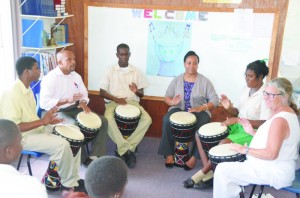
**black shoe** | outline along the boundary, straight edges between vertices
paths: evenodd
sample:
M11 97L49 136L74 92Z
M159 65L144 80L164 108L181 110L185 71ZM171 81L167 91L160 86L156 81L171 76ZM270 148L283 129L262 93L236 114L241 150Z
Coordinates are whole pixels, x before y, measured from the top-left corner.
M88 157L86 159L82 164L86 167L88 167L90 165L93 160L94 159L92 159Z
M84 185L84 180L82 179L80 179L76 182L78 182L79 186L84 186L85 184Z
M191 178L189 178L182 183L184 183L184 187L187 188L193 188L195 183Z
M74 187L66 187L62 185L61 185L60 189L62 190L60 191L67 191L74 190Z
M168 168L172 168L174 165L174 163L165 163L165 167Z
M210 179L206 181L201 180L200 182L195 184L194 187L194 188L201 189L208 189L213 187L213 178Z
M85 180L82 179L78 180L78 183L79 185L75 187L66 187L62 185L61 185L60 189L62 190L60 191L69 191L71 190L75 192L82 192L87 193L86 189L85 188L84 181Z
M132 151L128 150L122 157L124 157L125 161L126 165L127 163L128 168L133 168L135 166L136 162L136 157L134 153Z
M184 164L183 168L184 166L184 170L188 171L193 169L191 168L185 164Z
M135 154L139 153L138 152L138 146L137 146L134 151Z
M74 186L74 191L77 192L85 192L87 195L87 192L85 188L85 184L83 183L85 183L83 179L80 179L77 181L79 185L75 187Z
M120 155L119 155L117 146L116 144L115 151L115 155L116 157L120 157Z

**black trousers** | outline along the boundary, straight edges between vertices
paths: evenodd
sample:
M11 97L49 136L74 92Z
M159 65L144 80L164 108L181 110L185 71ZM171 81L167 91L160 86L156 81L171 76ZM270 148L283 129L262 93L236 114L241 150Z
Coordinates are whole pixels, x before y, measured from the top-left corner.
M158 154L163 155L174 155L174 151L175 143L174 137L173 137L170 124L169 119L172 114L179 111L183 111L179 108L174 108L168 111L168 112L163 118L162 135L161 140L158 151ZM203 125L210 122L210 117L207 112L203 111L201 112L194 112L193 114L196 116L197 120L195 133L197 133L198 129ZM196 143L194 137L195 137L193 134L193 139L191 143L190 156L193 156L199 159L199 154Z

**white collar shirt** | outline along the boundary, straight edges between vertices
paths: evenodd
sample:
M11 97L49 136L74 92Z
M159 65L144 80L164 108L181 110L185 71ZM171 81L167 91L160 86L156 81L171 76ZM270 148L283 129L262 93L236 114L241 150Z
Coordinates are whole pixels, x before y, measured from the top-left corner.
M112 66L105 75L103 79L101 79L100 86L101 89L105 90L112 95L118 98L125 98L128 100L132 100L139 101L139 97L133 92L130 90L129 85L133 83L137 84L137 89L141 89L145 88L149 85L145 76L141 74L141 72L131 65L129 64L127 68L125 69L121 68L117 63L116 65Z
M84 84L80 75L74 71L67 75L64 74L58 66L54 70L50 71L47 75L43 77L41 84L40 99L40 106L42 109L49 110L54 107L55 107L59 100L72 97L74 94L79 93L83 94L82 100L89 102L88 93L88 92ZM65 108L71 105L75 104L75 101L74 103L70 103L66 104L60 106L60 108Z
M263 92L266 86L267 85L263 84L258 91L256 91L253 95L249 96L250 89L251 88L245 87L241 95L240 99L240 103L238 108L239 110L239 117L248 119L249 120L266 120L270 118L271 114L271 112L269 108L268 109L263 98Z
M0 189L0 193L1 197L20 198L46 198L48 197L45 186L36 178L32 176L28 175L23 175L14 168L13 166L5 164L0 164L0 173L1 177L0 184L1 188Z

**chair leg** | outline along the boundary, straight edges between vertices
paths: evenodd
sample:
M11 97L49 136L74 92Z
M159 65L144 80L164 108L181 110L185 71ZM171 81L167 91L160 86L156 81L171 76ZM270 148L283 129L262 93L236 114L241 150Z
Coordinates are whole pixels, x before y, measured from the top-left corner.
M30 162L31 155L29 154L28 153L27 160L27 164L30 176L31 175L32 177L32 172Z
M240 198L245 198L244 189L242 189L242 191L240 193Z
M244 187L241 186L241 191L239 195L240 195L240 198L245 198L244 191Z
M253 185L253 187L250 194L249 198L252 198L253 195L256 187L256 185Z
M245 198L244 194L241 190L240 194L240 198Z
M88 157L90 155L89 146L87 142L86 144L86 150Z
M17 169L18 170L19 170L22 159L23 155L22 153L21 155L18 162Z
M261 185L260 188L258 196L258 198L261 198L262 194L263 194L264 186L265 185Z

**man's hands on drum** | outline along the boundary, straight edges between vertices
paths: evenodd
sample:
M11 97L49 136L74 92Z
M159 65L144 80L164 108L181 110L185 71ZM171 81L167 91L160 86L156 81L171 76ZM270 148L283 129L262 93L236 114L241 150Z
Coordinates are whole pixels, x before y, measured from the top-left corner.
M83 96L83 94L79 93L77 93L72 96L73 97L67 98L67 102L70 103L76 102L81 100Z
M117 98L113 101L116 103L122 105L126 105L127 104L126 99L128 98Z
M91 111L91 109L87 106L87 102L84 100L82 101L80 101L78 107L78 108L82 108L83 109L85 113L90 113Z
M58 109L59 108L55 107L51 109L50 109L41 120L43 124L43 125L52 124L57 124L63 122L64 120L57 117L57 113Z
M136 93L138 90L137 85L135 83L131 83L130 85L129 83L129 88L132 92Z

